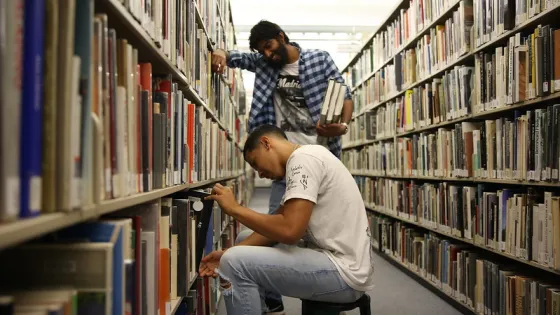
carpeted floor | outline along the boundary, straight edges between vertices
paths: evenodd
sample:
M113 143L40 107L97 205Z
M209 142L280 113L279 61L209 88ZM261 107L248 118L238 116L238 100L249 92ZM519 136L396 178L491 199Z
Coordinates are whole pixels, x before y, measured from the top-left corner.
M378 315L453 315L461 313L445 301L424 287L397 268L376 254L374 258L375 264L375 287L372 291L368 292L372 300L372 315ZM257 188L250 203L249 207L255 211L268 212L268 200L270 192L269 188ZM297 315L301 314L300 300L288 297L283 297L286 315ZM221 301L217 315L226 315L226 312L223 301ZM347 313L347 315L358 315L359 311L355 310Z

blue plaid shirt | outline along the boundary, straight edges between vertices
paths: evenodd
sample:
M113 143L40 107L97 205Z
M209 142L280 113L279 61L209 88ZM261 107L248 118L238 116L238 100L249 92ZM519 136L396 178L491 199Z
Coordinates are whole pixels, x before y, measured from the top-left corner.
M279 70L269 67L260 53L242 53L238 51L230 50L227 65L232 68L241 68L255 73L255 85L248 123L249 132L263 124L276 125L273 96L279 74ZM312 118L316 124L319 120L321 109L329 78L335 78L338 82L345 83L337 67L328 52L314 49L313 50L301 49L297 43L293 42L289 43L300 50L299 71L300 82L304 96ZM328 149L340 159L341 147L341 137L331 137L328 142ZM345 99L351 99L350 91L347 87Z

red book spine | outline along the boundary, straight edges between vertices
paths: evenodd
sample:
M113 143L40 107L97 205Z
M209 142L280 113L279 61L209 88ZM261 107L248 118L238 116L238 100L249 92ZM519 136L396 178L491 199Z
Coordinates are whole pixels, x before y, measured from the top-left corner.
M193 181L194 157L194 148L195 130L194 125L195 121L194 121L196 106L193 104L188 104L188 117L187 126L188 130L187 135L187 142L189 150L188 155L189 153L189 171L188 175L189 181L191 184Z
M149 131L149 175L149 186L148 190L152 189L153 160L153 119L152 94L152 65L149 63L141 63L141 83L142 89L148 91L148 104L150 104L149 109L148 117L149 117L148 127Z

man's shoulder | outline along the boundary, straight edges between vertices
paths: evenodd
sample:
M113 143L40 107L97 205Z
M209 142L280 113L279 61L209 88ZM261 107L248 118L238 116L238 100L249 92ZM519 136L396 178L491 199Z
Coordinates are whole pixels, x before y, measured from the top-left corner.
M328 53L327 51L319 49L303 49L302 51L302 55L303 55L307 58L324 58Z
M323 146L319 145L307 144L309 145L303 145L293 153L294 160L309 159L317 161L324 163L325 158L332 153L327 149Z

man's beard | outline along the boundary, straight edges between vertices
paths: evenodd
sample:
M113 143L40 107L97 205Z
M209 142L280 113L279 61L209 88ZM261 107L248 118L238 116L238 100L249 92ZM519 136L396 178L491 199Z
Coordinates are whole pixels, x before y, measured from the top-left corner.
M288 53L287 49L286 44L283 44L273 53L279 57L279 58L278 62L272 59L266 60L267 64L273 68L277 69L281 69L282 68L287 64L288 58Z

